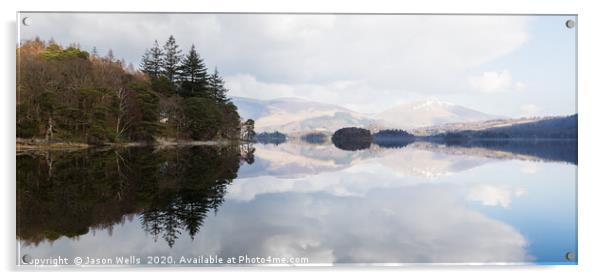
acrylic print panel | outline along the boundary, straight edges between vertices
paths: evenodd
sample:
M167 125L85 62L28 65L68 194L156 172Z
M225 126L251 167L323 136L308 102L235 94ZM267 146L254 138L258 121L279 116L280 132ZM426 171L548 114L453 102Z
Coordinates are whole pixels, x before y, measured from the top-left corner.
M20 266L60 265L111 266L127 265L158 266L440 264L577 264L577 160L576 57L577 16L569 15L232 14L71 13L20 12L17 53L17 259Z

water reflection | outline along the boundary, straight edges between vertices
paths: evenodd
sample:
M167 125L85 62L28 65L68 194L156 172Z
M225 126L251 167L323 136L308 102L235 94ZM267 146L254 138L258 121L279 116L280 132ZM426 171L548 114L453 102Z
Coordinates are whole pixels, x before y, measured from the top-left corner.
M171 247L183 231L194 237L208 213L216 210L223 203L226 187L236 176L241 160L252 161L252 151L242 158L238 147L197 146L184 149L171 149L133 148L129 149L74 152L49 152L44 155L21 155L17 157L17 184L18 188L17 211L18 222L17 235L21 240L36 244L44 240L56 240L62 236L74 237L88 233L89 229L111 229L114 224L122 222L126 214L141 214L142 224L147 232L156 238L160 235Z
M287 142L279 145L231 146L226 147L208 146L162 149L138 148L18 155L17 160L17 235L23 252L36 256L56 256L181 255L185 256L212 255L237 257L242 254L278 257L309 257L311 263L482 262L515 262L566 263L565 252L576 251L575 161L547 153L469 146L448 146L435 143L416 142L391 149L376 145L364 150L346 152L329 143L314 144Z
M441 143L420 141L414 142L400 142L388 141L375 144L365 149L354 151L340 149L331 143L315 144L308 144L297 142L287 142L278 146L270 145L262 145L258 152L259 160L255 166L243 169L238 177L272 176L283 178L295 178L312 175L324 172L332 172L345 169L362 161L377 161L387 165L398 173L410 176L436 177L455 172L465 171L496 160L518 160L535 162L542 161L553 161L577 164L577 141L489 141L473 142L463 145L446 145Z
M461 151L467 149L473 150L465 152L469 154L481 153L486 156L499 158L503 157L512 158L521 157L528 160L562 161L577 164L577 140L573 139L563 140L564 139L554 140L531 140L527 139L521 140L506 139L504 140L476 140L443 146L454 152Z

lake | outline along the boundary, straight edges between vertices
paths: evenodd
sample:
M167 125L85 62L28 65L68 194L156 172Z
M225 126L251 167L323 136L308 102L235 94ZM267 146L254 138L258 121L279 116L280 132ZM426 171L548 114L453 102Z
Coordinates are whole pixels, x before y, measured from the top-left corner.
M577 253L577 203L576 199L577 141L541 141L537 142L492 143L485 145L448 145L439 143L417 142L400 145L372 145L366 149L351 151L342 150L329 143L286 142L278 145L262 144L240 146L198 146L162 148L92 149L85 150L36 152L17 155L17 236L19 257L27 255L26 260L61 257L69 259L69 265L79 256L85 264L121 265L125 259L145 265L191 265L258 264L292 263L299 264L486 263L576 264L576 257L566 255Z

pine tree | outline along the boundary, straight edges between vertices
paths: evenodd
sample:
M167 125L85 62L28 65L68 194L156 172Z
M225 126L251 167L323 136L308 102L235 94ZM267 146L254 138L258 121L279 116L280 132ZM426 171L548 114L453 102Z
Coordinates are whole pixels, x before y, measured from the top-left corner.
M225 83L223 79L219 75L219 73L216 66L213 74L209 76L208 81L209 93L211 98L217 102L223 104L227 103L230 99L225 94L229 91L225 87Z
M139 66L142 72L145 73L150 76L150 66L149 68L150 62L150 53L149 49L145 49L145 51L143 55L140 63Z
M193 44L188 54L184 59L180 68L180 76L182 80L187 81L192 83L205 82L207 78L207 70L204 64L203 60L196 51Z
M161 74L163 65L163 52L159 46L158 42L155 39L154 45L150 50L146 50L145 54L143 56L141 64L142 72L148 74L152 78L157 78Z
M189 97L195 96L196 97L202 97L206 96L207 86L207 70L202 59L196 51L194 45L192 45L191 49L183 61L179 69L179 79L181 83L180 88L180 92L182 96Z
M163 71L169 81L173 83L176 79L178 75L180 62L181 62L181 51L176 43L175 38L171 35L163 47L164 57L163 55L162 65Z

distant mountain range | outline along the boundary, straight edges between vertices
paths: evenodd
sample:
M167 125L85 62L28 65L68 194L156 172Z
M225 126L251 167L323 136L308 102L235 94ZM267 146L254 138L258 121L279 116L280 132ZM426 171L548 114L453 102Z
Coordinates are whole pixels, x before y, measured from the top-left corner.
M333 132L343 127L363 127L374 131L385 128L411 129L453 123L478 122L494 119L501 117L487 114L461 106L435 100L431 100L402 104L377 114L363 114L335 105L294 98L281 98L269 100L263 100L233 96L232 100L238 108L241 117L254 119L256 131L260 132L267 131L280 131L290 135L301 134L314 131Z
M380 127L384 124L382 122L369 116L354 112L340 106L317 102L308 101L295 98L282 98L270 100L262 100L239 97L235 97L231 99L237 107L242 118L251 118L255 120L255 128L257 132L272 131L278 131L290 134L309 132L315 131L332 132L340 128L352 126L365 127Z
M375 118L384 120L387 127L391 128L410 129L420 127L424 127L452 123L478 122L500 118L500 116L491 115L484 113L465 107L437 100L428 100L424 101L402 104L375 115Z

